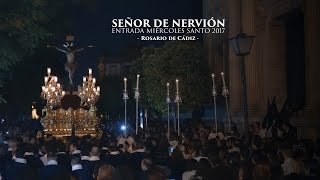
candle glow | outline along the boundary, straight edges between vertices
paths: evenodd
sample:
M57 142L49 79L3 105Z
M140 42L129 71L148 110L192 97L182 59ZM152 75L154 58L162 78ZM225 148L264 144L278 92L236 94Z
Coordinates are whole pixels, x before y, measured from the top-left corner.
M126 92L127 88L127 78L124 78L124 89Z
M50 75L51 73L51 68L47 68L47 74Z
M179 90L179 81L180 80L176 79L176 91L178 94Z
M221 74L223 82L223 87L226 87L224 76L224 73L222 71Z
M139 79L140 75L137 75L136 90L137 89L139 88Z
M212 74L212 76L213 88L215 88L215 83L214 76L216 75Z

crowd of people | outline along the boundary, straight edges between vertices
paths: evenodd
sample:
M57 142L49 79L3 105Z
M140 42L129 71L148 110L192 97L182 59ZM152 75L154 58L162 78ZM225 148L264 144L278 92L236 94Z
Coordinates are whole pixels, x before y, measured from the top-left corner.
M220 132L216 133L215 129L200 122L192 122L182 124L180 137L173 131L169 139L166 129L165 124L160 121L149 121L147 130L140 130L138 134L125 137L120 133L110 130L105 131L100 137L89 136L57 138L50 135L35 134L29 129L16 125L11 132L0 131L0 179L5 180L109 180L163 180L167 179L186 180L242 179L264 180L275 179L320 179L320 140L314 141L306 139L297 139L296 131L294 127L287 123L272 127L267 130L262 128L259 122L254 123L250 128L249 137L240 136L236 127L232 128L231 132L227 133Z

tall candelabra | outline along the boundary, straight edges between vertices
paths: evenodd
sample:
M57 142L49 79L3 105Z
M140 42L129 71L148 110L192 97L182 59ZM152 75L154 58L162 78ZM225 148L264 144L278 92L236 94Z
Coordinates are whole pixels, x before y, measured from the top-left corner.
M138 113L139 103L140 94L139 91L139 79L140 75L137 75L137 80L136 84L135 93L134 97L136 101L136 136L138 133L139 117L139 111Z
M180 108L179 110L180 106L179 108L181 102L182 102L179 92L179 88L178 83L179 85L179 81L180 80L176 79L176 93L174 102L177 104L177 116L178 132L178 136L180 136Z
M127 78L124 78L124 88L123 92L124 108L125 109L124 112L125 126L124 133L125 137L127 137L127 101L129 98L127 90Z
M41 97L47 101L47 106L51 108L51 109L56 106L59 106L61 102L62 97L66 94L65 93L62 89L62 86L58 83L58 79L57 76L53 76L51 73L51 68L47 68L47 76L44 77L44 86L42 86L42 90Z
M212 94L214 102L214 112L215 122L215 126L216 134L218 133L217 118L217 114L216 101L217 93L215 83L214 76L216 75L212 74L212 79L213 83L212 90Z
M83 84L82 86L78 86L78 94L81 99L81 105L88 106L86 105L93 106L94 106L99 97L100 93L100 88L98 85L96 88L96 80L92 75L92 69L88 69L89 73L88 72L88 76L83 77Z
M226 106L227 115L229 128L229 132L231 132L231 123L229 109L228 103L228 99L229 91L225 83L224 73L222 71L221 73L222 79L223 81L222 94L225 98Z
M167 94L166 98L167 110L167 126L168 140L170 140L170 103L171 103L169 91L170 91L169 89L169 85L171 84L167 83Z
M145 110L145 114L144 112L145 120L145 128L148 129L148 112L146 108Z

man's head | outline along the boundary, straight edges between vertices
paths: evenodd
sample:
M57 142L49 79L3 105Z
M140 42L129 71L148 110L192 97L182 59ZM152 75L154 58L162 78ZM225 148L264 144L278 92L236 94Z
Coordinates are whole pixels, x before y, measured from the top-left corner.
M137 141L133 143L133 146L134 150L143 149L144 149L144 145L141 141Z
M63 142L59 141L57 144L58 153L59 152L65 152L66 150L66 146Z
M48 161L53 160L57 161L55 160L57 160L57 156L55 152L48 152L47 155L47 159Z
M21 146L20 146L16 149L15 153L15 157L18 158L24 158L25 151L23 147Z
M78 149L77 144L75 143L71 143L69 147L69 152L72 153L76 150Z
M231 137L227 139L227 143L226 144L228 148L230 148L234 147L235 138Z
M141 168L144 172L145 171L151 168L152 164L152 163L151 159L148 159L146 158L142 160L141 163Z
M18 144L18 141L14 138L10 139L9 139L8 143L8 147L12 149L13 153L17 148Z
M289 149L283 149L282 152L284 159L292 158L293 156L293 154L291 150Z
M147 179L152 180L164 180L166 179L166 175L163 169L160 168L155 166L155 167L150 168L147 172Z
M57 158L57 149L55 145L53 144L48 144L47 147L47 157L48 161L51 160L56 160Z
M106 165L101 166L98 171L97 180L111 180L113 179L114 171L115 171L113 166L112 166L108 164L104 164Z
M97 146L93 146L91 149L90 156L100 156L100 151L98 147Z

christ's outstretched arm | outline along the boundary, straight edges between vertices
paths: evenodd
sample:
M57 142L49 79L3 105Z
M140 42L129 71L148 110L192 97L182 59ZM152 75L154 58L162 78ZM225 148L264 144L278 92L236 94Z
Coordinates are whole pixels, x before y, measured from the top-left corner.
M87 48L91 48L95 46L92 45L90 45L84 48L79 48L75 50L75 52L79 52L82 51Z
M66 53L68 52L62 49L57 47L58 46L53 46L47 45L48 48L54 48L59 51L65 53Z

